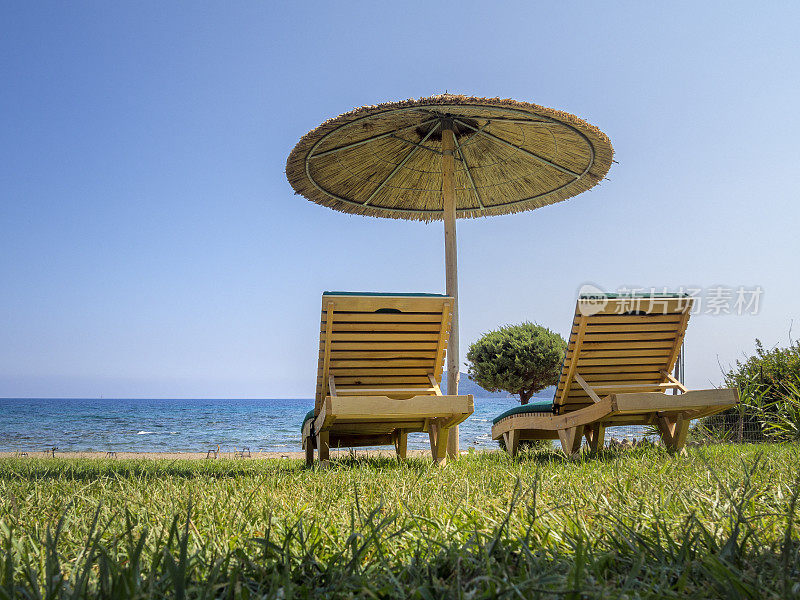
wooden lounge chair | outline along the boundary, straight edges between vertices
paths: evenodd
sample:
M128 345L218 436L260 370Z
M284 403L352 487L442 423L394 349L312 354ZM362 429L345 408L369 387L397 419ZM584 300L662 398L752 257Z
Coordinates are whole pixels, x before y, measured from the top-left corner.
M671 294L637 296L609 294L603 297L581 296L578 301L562 372L553 403L544 410L541 405L515 407L494 420L492 439L503 438L507 451L514 457L521 440L559 439L564 452L569 456L578 453L584 435L592 451L603 447L605 429L610 426L629 425L653 425L658 428L664 445L673 452L683 449L691 420L716 413L735 405L739 400L735 389L688 390L671 375L683 341L693 301L685 295ZM666 390L679 390L680 394L667 394Z
M408 432L425 432L429 434L434 462L445 463L449 429L466 419L473 411L473 395L442 395L439 387L449 330L453 297L430 294L371 294L336 292L324 292L322 302L318 371L314 410L307 415L302 427L302 439L308 465L313 464L314 448L318 449L320 461L329 461L329 447L394 445L398 456L405 459Z

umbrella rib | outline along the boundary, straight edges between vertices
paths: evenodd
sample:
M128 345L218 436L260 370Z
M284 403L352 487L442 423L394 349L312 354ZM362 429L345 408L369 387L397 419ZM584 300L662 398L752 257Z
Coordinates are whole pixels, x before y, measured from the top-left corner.
M460 147L458 147L457 150L466 171L467 175L472 187L474 193L476 197L481 210L485 208L475 183L468 164L464 155Z
M355 142L337 147L315 154L308 156L307 159L318 158L340 151L348 149L388 137L394 136L398 133L429 124L437 120L436 117L401 129L381 134Z
M483 130L486 127L491 123L491 120L487 120L487 122L483 125L471 135L462 143L456 145L456 150L459 150L479 135Z
M553 167L561 172L572 176L577 179L581 177L584 173L578 173L551 161L539 155L519 146L513 144L504 139L485 131L480 130L458 119L454 119L459 123L488 138L498 142L527 155L546 165Z
M394 176L413 155L416 153L419 148L415 145L410 151L396 167L392 171L378 186L362 204L364 206L368 205L375 197L390 179L391 180ZM436 130L440 126L440 122L434 125L421 141L420 145L426 141Z

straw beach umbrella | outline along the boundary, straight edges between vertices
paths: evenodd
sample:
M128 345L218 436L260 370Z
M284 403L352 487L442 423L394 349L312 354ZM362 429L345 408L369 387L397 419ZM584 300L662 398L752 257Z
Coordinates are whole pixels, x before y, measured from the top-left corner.
M507 214L530 210L568 199L598 184L604 177L612 164L613 148L605 133L572 114L514 100L445 94L426 98L360 107L325 122L301 138L288 157L286 175L295 192L316 203L341 211L360 215L424 221L444 220L445 240L446 293L455 299L447 356L448 393L457 394L459 370L458 299L456 235L456 219ZM457 450L457 431L452 433L448 451L453 456Z

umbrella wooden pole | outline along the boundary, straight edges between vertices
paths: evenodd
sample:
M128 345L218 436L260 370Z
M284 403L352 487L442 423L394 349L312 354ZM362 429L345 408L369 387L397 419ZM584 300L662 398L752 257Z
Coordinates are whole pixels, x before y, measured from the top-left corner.
M445 238L446 294L454 298L451 321L451 327L447 352L447 368L448 394L458 394L459 372L459 336L456 221L456 204L454 184L455 156L454 158L455 142L452 121L445 119L442 123L442 186ZM447 448L448 457L455 459L459 454L459 427L455 426L450 429Z

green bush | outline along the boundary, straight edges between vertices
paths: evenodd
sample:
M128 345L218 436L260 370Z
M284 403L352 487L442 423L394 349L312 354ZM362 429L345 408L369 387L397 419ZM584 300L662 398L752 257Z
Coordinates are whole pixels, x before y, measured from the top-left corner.
M784 441L800 439L800 342L794 341L788 347L765 349L761 341L756 338L756 353L743 361L737 361L735 366L724 374L725 387L737 388L740 398L739 406L702 420L700 430L714 437L740 441Z
M776 347L767 351L760 340L756 339L756 354L743 361L737 361L735 367L725 373L724 379L726 386L740 388L750 385L755 384L763 395L766 402L772 402L780 400L786 394L787 384L796 384L800 379L800 341L795 341L786 348L780 348Z
M521 404L527 404L533 394L549 386L557 384L566 351L566 342L559 334L536 324L526 322L521 324L505 326L485 334L470 346L467 354L469 378L488 391L506 391L519 397Z

